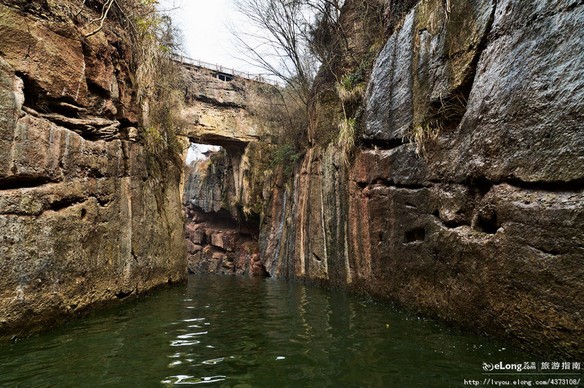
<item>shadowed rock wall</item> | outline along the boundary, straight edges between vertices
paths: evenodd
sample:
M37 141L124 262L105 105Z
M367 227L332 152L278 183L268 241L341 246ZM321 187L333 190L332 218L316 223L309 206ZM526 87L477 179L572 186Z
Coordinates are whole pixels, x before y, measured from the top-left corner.
M253 189L249 178L250 172L247 154L229 154L225 149L210 154L207 159L192 162L186 171L183 205L185 206L186 220L185 237L187 242L189 270L194 273L202 273L207 272L229 274L265 275L265 271L260 262L258 251L259 214L246 211L255 207L249 203L250 193ZM245 175L240 177L240 172Z
M584 198L584 60L583 3L579 1L427 1L419 2L393 32L376 60L368 86L360 148L350 166L345 165L336 146L311 148L298 166L291 189L275 188L260 239L261 257L270 275L348 285L360 290L475 330L514 340L537 351L573 355L583 354L584 310Z
M135 98L135 89L130 69L131 58L130 41L121 27L107 21L103 31L85 39L81 30L87 21L79 18L79 2L35 2L3 1L0 7L0 335L18 334L47 327L59 318L76 314L89 306L141 293L161 284L182 281L187 274L179 195L180 170L169 162L163 177L148 168L151 158L137 129L141 113Z

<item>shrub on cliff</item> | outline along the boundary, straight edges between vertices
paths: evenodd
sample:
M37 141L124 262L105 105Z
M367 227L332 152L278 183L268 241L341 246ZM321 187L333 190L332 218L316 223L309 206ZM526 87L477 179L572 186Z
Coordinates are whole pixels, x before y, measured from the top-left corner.
M181 125L180 118L180 109L183 99L177 86L180 80L179 69L171 56L178 50L177 31L173 26L169 17L158 12L156 8L157 0L82 0L77 15L83 18L86 39L103 31L108 20L123 27L132 43L131 63L136 101L142 109L142 136L152 154L174 161L180 156L180 148L176 140L176 128Z
M385 2L376 0L352 1L348 0L343 3L341 12L337 18L332 18L326 13L320 14L311 31L310 47L322 64L311 91L310 117L308 131L309 143L313 146L327 147L331 144L339 150L346 164L350 163L358 143L363 109L363 98L373 63L384 42L384 12L386 8Z
M239 9L256 28L256 32L251 34L252 41L246 41L246 34L240 32L236 37L250 60L284 82L286 95L282 99L281 116L290 118L294 125L281 127L280 132L286 132L279 137L284 141L291 140L291 145L299 152L308 147L334 144L342 149L347 162L351 157L359 127L362 100L367 79L375 57L384 41L384 14L386 3L380 0L351 1L333 0L236 0ZM299 139L303 144L297 145Z

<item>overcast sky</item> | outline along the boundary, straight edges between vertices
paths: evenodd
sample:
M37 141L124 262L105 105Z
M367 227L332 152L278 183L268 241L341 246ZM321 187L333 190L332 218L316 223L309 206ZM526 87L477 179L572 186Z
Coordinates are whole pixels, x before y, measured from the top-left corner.
M246 22L242 16L234 9L233 0L160 0L160 9L175 9L169 12L175 25L182 31L184 52L189 57L242 71L257 73L262 72L236 57L242 57L227 26L232 25L236 28L244 26Z

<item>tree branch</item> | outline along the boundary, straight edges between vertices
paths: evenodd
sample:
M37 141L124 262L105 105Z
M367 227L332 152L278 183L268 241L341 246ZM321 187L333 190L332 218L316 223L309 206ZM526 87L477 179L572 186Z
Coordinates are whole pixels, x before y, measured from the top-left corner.
M100 19L98 19L100 23L98 27L99 28L97 28L91 32L85 35L86 38L96 34L103 29L104 23L110 10L112 5L114 2L114 0L108 0L104 5Z

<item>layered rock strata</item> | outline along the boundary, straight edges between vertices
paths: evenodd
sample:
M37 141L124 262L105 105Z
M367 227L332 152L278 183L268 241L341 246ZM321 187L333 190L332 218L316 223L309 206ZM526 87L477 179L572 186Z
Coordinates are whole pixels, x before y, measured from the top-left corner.
M193 162L188 170L184 199L186 218L185 238L187 243L189 271L195 273L208 273L233 274L255 276L266 276L266 271L259 259L258 244L259 224L257 219L246 217L240 210L241 199L237 200L233 173L232 158L223 150L211 155L208 159Z
M248 143L261 141L263 130L258 122L253 116L264 109L269 109L270 104L277 102L275 98L277 90L273 85L223 73L203 67L182 63L182 74L185 103L182 115L186 123L181 130L181 134L196 143L216 145L222 146L229 151L234 150L241 153ZM225 76L230 77L226 81Z
M224 214L206 213L188 206L187 210L188 216L185 232L188 254L188 268L191 273L212 273L228 275L266 276L267 274L260 260L257 240L258 230L257 225L243 225L243 226Z
M192 163L185 172L184 179L183 202L186 218L185 236L189 253L189 270L196 273L205 272L262 276L267 274L258 256L259 221L271 186L270 174L261 167L266 165L266 150L270 140L269 125L256 117L280 101L278 91L273 85L231 74L228 70L222 72L183 62L183 85L185 93L185 103L183 114L185 124L181 130L181 135L193 143L213 145L222 147L221 151L210 154L208 158Z
M130 70L131 54L129 38L120 26L106 20L103 30L85 38L87 13L94 17L89 8L80 13L80 2L37 2L3 1L0 7L0 309L0 335L13 335L41 329L64 317L75 315L90 306L139 294L159 285L183 280L187 274L179 195L180 170L168 162L164 176L147 168L152 158L140 134L141 110L135 99L135 84Z

